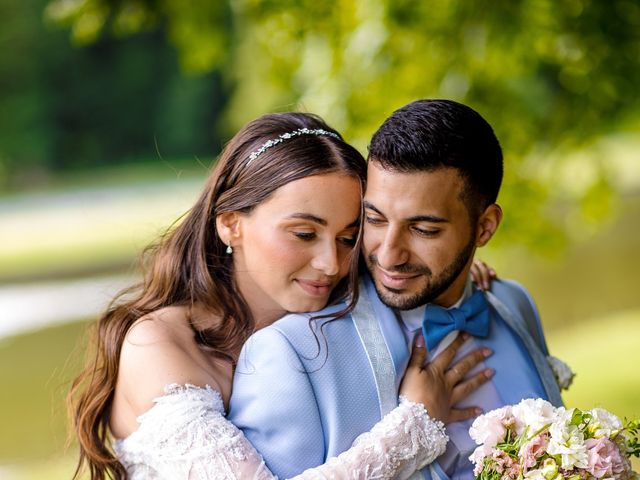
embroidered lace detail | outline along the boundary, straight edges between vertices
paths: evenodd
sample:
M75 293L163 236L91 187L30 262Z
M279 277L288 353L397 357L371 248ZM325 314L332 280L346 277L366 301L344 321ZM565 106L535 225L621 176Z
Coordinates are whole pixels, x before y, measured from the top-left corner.
M173 384L166 387L164 396L155 399L153 407L138 418L140 428L128 437L114 442L115 451L128 473L131 480L161 480L242 479L271 480L275 478L266 467L261 457L238 429L224 417L224 407L220 393L210 387L182 386ZM401 398L400 404L368 432L358 437L352 448L321 466L304 472L295 479L374 479L407 478L416 470L431 462L444 452L448 440L442 423L431 419L423 406Z
M575 374L572 370L568 364L556 357L550 355L547 356L547 360L554 374L554 376L561 390L568 390L572 383L575 376Z

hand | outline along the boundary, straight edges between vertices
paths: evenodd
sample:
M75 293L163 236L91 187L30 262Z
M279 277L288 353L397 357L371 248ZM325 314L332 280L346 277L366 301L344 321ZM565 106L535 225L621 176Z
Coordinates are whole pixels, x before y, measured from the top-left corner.
M497 274L495 270L489 266L484 262L478 259L474 259L470 271L472 279L481 290L486 291L490 289L492 280L497 279Z
M466 397L493 376L494 370L486 369L468 379L464 379L466 374L493 352L486 348L478 349L466 355L453 365L451 363L457 352L468 336L466 333L457 337L442 353L429 363L425 364L427 353L423 337L419 335L415 342L411 358L400 387L400 394L412 401L423 403L431 417L449 423L469 419L482 413L481 409L477 407L458 409L452 407Z

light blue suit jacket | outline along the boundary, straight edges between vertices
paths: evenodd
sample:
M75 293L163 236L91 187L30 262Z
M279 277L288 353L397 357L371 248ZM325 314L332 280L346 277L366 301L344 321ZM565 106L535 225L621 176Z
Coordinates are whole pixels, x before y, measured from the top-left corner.
M229 415L230 420L239 427L262 455L272 472L282 478L288 478L320 464L348 449L358 435L371 429L397 403L397 391L410 354L397 314L379 301L369 278L363 278L358 309L363 302L369 302L373 315L364 319L357 310L351 315L335 320L324 318L311 321L312 316L332 314L343 309L344 304L329 307L315 314L290 314L252 335L241 352L235 375ZM515 348L526 350L523 354L539 377L534 379L533 387L522 394L541 396L557 404L561 403L559 390L546 361L547 352L537 312L525 290L514 282L494 281L490 296L492 323L500 322L519 339ZM435 462L423 470L423 477L449 478ZM521 372L508 370L505 364L503 379L517 379ZM496 391L520 387L501 380ZM498 396L498 403L519 397L517 391L505 397Z

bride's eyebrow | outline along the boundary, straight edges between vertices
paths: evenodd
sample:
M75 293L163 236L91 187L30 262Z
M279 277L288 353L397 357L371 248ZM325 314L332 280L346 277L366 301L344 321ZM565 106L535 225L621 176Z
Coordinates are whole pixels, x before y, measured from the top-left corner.
M322 218L312 214L304 213L294 213L284 218L289 219L301 219L311 221L319 224L323 226L327 226L328 222ZM360 226L360 218L358 218L345 227L345 229L356 228Z
M308 220L319 224L323 226L327 226L327 221L322 218L319 217L311 214L305 213L294 213L286 217L288 219L299 219Z

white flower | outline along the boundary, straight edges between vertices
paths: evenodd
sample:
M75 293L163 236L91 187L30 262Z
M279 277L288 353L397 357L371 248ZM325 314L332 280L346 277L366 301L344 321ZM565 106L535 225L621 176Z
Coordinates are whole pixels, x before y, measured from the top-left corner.
M469 460L476 466L481 465L484 459L490 451L486 453L484 446L481 445L476 448L473 453L469 456Z
M547 356L547 360L553 372L559 386L561 390L567 390L572 383L575 374L567 364L561 360L556 357L550 355Z
M553 480L559 477L562 480L562 475L559 476L558 467L554 460L551 458L547 458L543 463L539 469L530 470L526 473L525 473L524 477L531 480Z
M547 452L552 455L561 455L561 467L568 470L574 467L581 468L586 468L588 465L588 459L587 450L584 441L584 434L577 426L570 423L573 416L574 409L566 410L562 409L558 409L558 415L556 419L549 428L550 438L549 444L547 448Z
M546 480L542 470L540 469L535 469L527 471L524 475L524 479L525 478L533 480Z
M606 410L599 408L595 408L590 411L592 419L589 425L589 430L593 431L594 438L599 438L604 436L609 437L611 436L613 432L620 430L623 426L619 418Z
M552 458L547 458L543 463L539 469L529 470L523 477L533 480L553 480L557 478L559 474L558 470L558 466ZM559 478L562 478L561 474Z
M521 434L526 425L529 428L527 434L529 437L544 427L551 424L556 418L556 409L551 403L539 398L537 399L527 399L523 400L518 404L512 408L512 413L516 420L516 433Z
M506 433L504 422L511 419L511 407L507 406L499 409L493 410L476 418L470 428L469 433L471 437L478 445L482 445L485 454L490 453L491 449L500 442L504 441Z

